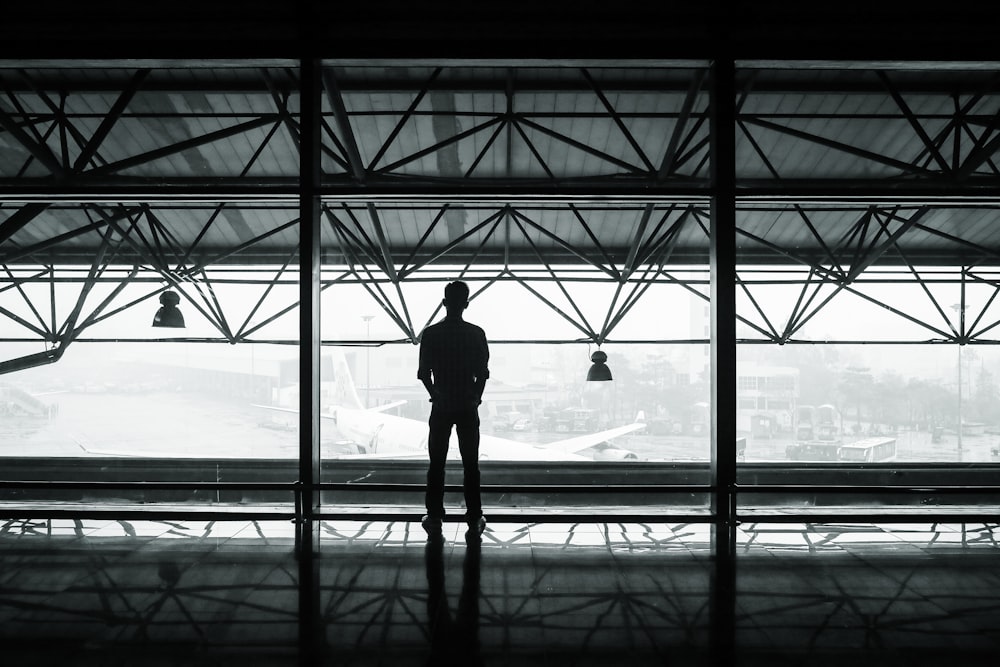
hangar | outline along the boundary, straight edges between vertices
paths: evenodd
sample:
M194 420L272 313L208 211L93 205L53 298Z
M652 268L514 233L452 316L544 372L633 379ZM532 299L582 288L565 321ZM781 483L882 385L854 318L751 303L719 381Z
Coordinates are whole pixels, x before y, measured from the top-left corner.
M644 9L627 21L606 21L596 4L548 13L532 7L465 17L396 7L381 17L308 5L226 7L191 20L132 11L68 9L57 21L22 8L5 24L0 55L0 316L5 411L3 500L8 644L28 657L52 628L65 642L47 653L84 664L114 655L203 660L410 662L462 643L439 616L455 579L463 581L454 626L478 638L471 652L486 664L545 657L570 664L609 663L628 648L637 664L660 664L668 654L698 664L753 664L776 656L938 660L956 650L975 660L994 643L995 586L961 606L929 583L868 596L870 588L956 567L994 583L997 476L988 372L997 361L998 67L988 54L990 20L855 8L797 16L777 10ZM490 530L482 542L437 552L419 530L424 463L418 458L376 456L377 432L348 458L326 415L338 355L346 355L370 409L373 357L378 374L415 349L445 283L459 276L474 288L469 318L485 324L496 361L557 374L576 363L582 378L595 349L610 352L615 396L579 384L575 400L600 404L611 428L641 409L675 416L704 404L704 432L672 443L689 454L561 460L515 456L482 462ZM775 444L777 431L799 428L809 389L840 386L840 431L855 420L859 438L838 440L832 460ZM872 385L872 356L898 360L897 376L933 362L955 374L950 390L894 423L882 402L903 383ZM871 557L905 546L905 556L859 571L823 573L836 594L781 579L788 558ZM892 458L853 458L849 445L892 426ZM644 397L634 388L667 376L690 406ZM810 355L839 370L838 380L783 372ZM176 298L184 328L149 325ZM283 404L283 422L232 406ZM625 373L639 349L648 375ZM929 609L900 611L912 595ZM595 567L612 574L581 586ZM18 564L41 548L41 565ZM913 632L929 643L912 654Z

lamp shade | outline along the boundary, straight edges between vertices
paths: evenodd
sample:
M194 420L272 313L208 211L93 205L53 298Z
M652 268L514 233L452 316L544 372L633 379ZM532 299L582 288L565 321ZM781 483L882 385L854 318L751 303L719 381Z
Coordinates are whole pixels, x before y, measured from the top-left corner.
M606 364L607 356L603 351L597 350L591 356L592 364L587 375L587 381L612 381L612 376L611 371Z
M152 326L159 328L184 328L185 324L183 316L177 307L180 301L180 297L174 291L166 291L160 294L159 299L161 306L153 318Z

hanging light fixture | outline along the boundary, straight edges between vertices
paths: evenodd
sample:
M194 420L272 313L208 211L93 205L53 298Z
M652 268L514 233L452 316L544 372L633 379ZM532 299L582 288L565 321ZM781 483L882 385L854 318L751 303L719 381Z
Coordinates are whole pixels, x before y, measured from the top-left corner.
M611 371L606 364L607 356L603 351L597 350L591 356L592 364L587 375L587 381L612 381L612 376Z
M183 316L177 307L181 299L176 292L170 291L161 292L159 299L161 306L153 318L152 326L159 328L184 328L185 324Z

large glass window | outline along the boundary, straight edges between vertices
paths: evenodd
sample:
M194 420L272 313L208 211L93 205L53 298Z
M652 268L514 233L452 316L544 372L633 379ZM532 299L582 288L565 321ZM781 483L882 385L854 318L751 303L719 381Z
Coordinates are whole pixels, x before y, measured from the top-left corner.
M33 228L14 234L7 248L24 254L19 264L8 267L9 284L0 292L0 307L9 316L0 320L0 360L6 372L0 378L0 451L8 480L107 482L290 482L298 479L298 415L267 410L298 393L298 273L286 253L273 253L272 248L283 243L295 246L298 236L294 208L218 204L138 206L133 209L112 204L58 204L38 213L35 220L68 240L37 252L29 251ZM195 502L277 500L291 503L291 493L157 489L30 491L20 497ZM228 236L234 222L252 220L255 231L238 241ZM79 251L78 263L46 264L48 252L71 258ZM197 248L185 233L202 230Z

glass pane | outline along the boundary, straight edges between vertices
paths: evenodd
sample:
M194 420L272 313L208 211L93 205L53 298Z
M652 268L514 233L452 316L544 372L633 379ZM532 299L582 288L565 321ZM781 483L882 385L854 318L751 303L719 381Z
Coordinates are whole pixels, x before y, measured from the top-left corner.
M15 315L0 322L1 401L0 448L7 479L73 482L288 483L298 479L298 415L263 409L298 391L298 277L295 263L288 264L298 240L296 209L225 204L159 205L133 209L115 204L58 204L51 204L4 246L14 254L29 246L37 224L50 223L48 251L66 260L59 264L43 264L41 253L23 252L20 261L8 267L16 285L0 291L0 307ZM149 503L292 502L291 490L179 488L30 490L17 499L42 498L77 501L108 500ZM231 237L231 222L238 218L248 223L242 239ZM166 246L144 243L157 235Z

